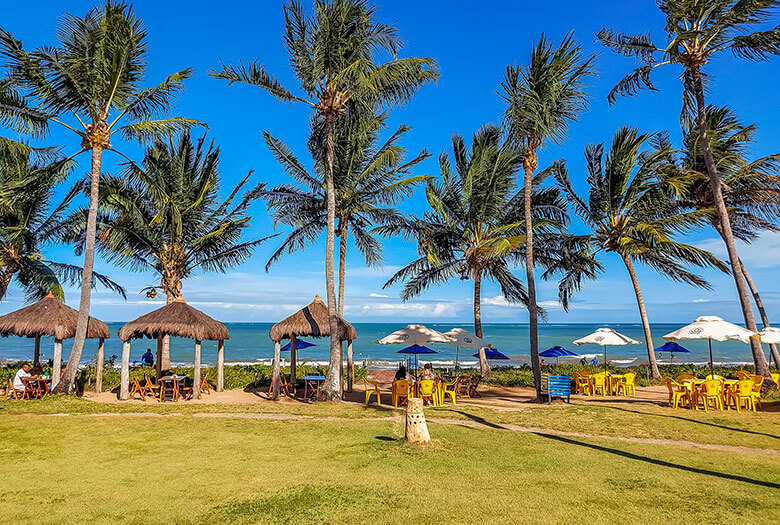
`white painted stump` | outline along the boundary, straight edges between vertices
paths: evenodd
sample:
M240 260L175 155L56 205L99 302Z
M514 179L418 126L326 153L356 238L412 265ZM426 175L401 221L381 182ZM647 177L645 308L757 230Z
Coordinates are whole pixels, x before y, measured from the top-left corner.
M415 443L429 443L431 440L423 410L423 400L420 398L408 398L406 414L406 426L405 437L408 442Z

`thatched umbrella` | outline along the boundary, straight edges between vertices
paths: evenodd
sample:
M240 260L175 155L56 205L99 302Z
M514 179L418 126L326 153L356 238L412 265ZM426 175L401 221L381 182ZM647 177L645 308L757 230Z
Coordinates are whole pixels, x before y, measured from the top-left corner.
M66 305L49 293L46 297L35 303L7 314L0 317L0 334L4 337L11 335L35 338L34 365L38 364L40 356L40 337L45 336L54 337L53 371L52 376L52 387L56 386L60 378L62 359L62 341L75 336L78 315L78 311ZM98 375L95 388L100 391L102 384L102 370L104 346L104 340L110 336L109 329L105 323L97 319L90 317L88 321L87 338L99 338L98 369Z
M123 325L119 332L119 337L123 342L121 376L120 399L125 401L129 396L129 357L131 340L144 337L157 340L157 375L160 376L160 359L162 351L163 338L167 335L195 339L195 347L193 396L200 399L201 340L218 340L218 363L217 392L223 391L224 375L224 340L230 337L226 326L186 303L183 298L179 297L170 303Z
M330 328L327 305L316 294L314 301L285 319L273 325L270 330L270 337L274 344L273 387L273 399L278 399L279 391L280 365L280 342L284 339L289 339L291 348L291 378L294 382L296 361L296 337L312 337L317 338L330 337ZM355 327L343 319L339 317L339 340L348 342L347 356L348 360L348 391L351 391L352 383L354 376L354 367L352 351L352 341L357 337Z

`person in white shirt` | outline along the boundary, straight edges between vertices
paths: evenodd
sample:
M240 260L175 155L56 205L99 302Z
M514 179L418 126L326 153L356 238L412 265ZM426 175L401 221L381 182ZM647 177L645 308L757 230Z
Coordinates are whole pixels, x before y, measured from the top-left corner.
M24 364L21 369L19 369L15 376L13 383L14 390L24 391L26 387L24 381L23 383L22 378L31 377L29 364Z

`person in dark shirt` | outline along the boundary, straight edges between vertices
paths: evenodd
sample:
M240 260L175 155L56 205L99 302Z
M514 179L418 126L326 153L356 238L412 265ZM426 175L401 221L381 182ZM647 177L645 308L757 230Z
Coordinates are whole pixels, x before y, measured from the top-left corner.
M407 380L409 379L406 367L404 365L400 365L400 366L398 370L395 375L395 380Z
M146 352L143 354L142 359L142 363L147 366L151 366L150 367L154 366L154 356L152 353L150 348L147 348Z

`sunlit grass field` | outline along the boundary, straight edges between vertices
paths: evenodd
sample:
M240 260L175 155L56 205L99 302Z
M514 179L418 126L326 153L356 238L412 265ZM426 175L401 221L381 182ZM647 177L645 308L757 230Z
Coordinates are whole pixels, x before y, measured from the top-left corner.
M724 523L743 519L773 521L780 513L780 443L778 414L693 413L650 406L551 406L508 412L463 406L426 410L428 419L465 421L479 428L430 422L433 445L421 447L404 443L402 412L350 404L300 404L143 406L144 415L96 415L112 412L139 412L139 405L99 404L77 399L46 399L38 402L0 402L0 475L0 521L5 523L120 522L151 523L448 523L455 522L534 523ZM239 413L244 412L300 414L310 419L278 420L204 416L205 412ZM605 436L652 438L691 442L684 445L629 442ZM715 450L693 447L691 443L752 447L751 451ZM539 429L533 432L515 432L502 425ZM584 433L588 436L551 434L553 430Z

